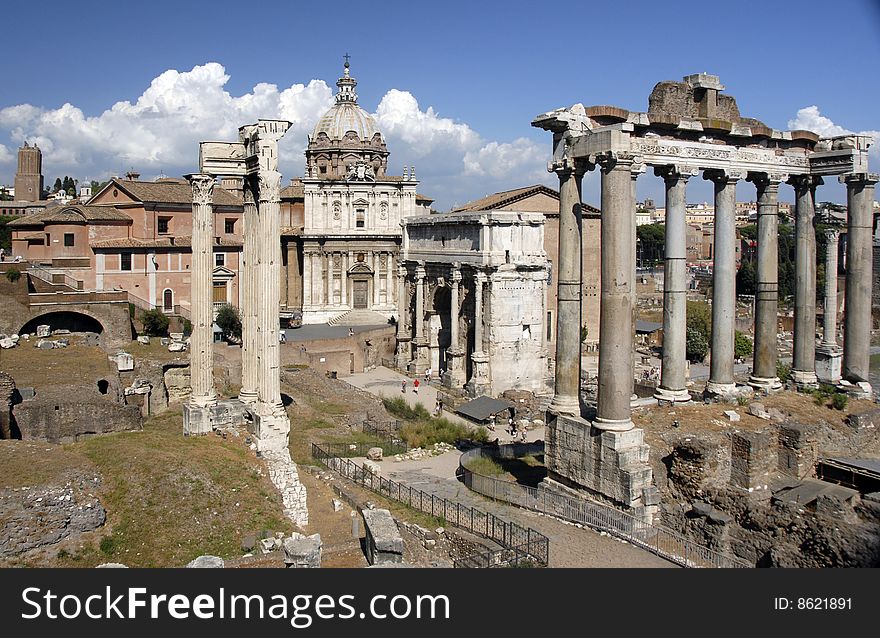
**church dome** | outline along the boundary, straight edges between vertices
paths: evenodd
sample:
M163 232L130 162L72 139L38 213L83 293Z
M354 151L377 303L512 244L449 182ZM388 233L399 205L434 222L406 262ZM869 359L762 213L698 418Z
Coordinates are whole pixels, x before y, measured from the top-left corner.
M336 104L322 116L313 130L312 141L317 141L321 133L325 134L329 141L335 141L342 140L350 130L358 136L359 141L370 141L376 133L381 134L374 118L357 105L357 94L353 91L357 83L350 75L348 62L346 62L343 76L336 83L340 90L336 95Z

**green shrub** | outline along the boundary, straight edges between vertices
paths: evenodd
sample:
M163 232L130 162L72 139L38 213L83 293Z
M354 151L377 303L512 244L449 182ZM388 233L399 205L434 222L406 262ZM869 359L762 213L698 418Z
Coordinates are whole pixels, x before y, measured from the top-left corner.
M190 336L192 333L192 324L189 319L183 318L183 333L184 337Z
M831 399L833 408L841 411L846 409L848 402L848 398L847 394L843 393L835 393Z
M151 309L143 313L141 318L144 328L145 334L156 337L167 336L167 333L170 321L168 317L159 309Z
M734 354L736 358L746 357L752 354L753 348L753 342L748 336L739 331L735 331Z
M108 556L112 556L115 552L116 548L116 543L114 537L109 535L102 537L99 547L102 553Z
M499 463L490 457L481 456L471 460L467 464L467 469L477 474L484 476L500 476L506 473L505 471Z
M7 269L5 274L6 278L11 283L15 283L20 279L22 274L20 270L14 267Z
M702 362L708 353L709 347L708 341L705 335L699 330L688 326L686 340L686 358L692 362Z
M399 397L394 398L383 398L383 404L385 408L389 413L398 418L408 420L425 420L430 419L431 415L425 407L420 403L413 407L408 404L405 399Z
M776 375L779 379L783 383L789 380L791 376L791 372L792 368L790 365L777 361L776 370Z

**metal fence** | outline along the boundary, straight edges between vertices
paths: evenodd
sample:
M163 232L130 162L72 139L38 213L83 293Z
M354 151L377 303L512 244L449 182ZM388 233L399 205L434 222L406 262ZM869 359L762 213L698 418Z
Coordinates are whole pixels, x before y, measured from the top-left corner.
M539 487L535 488L480 474L467 468L468 462L478 457L497 458L510 458L536 452L535 443L515 446L499 446L498 450L483 448L475 448L464 453L460 458L459 475L466 487L487 497L593 528L623 539L660 556L685 567L740 568L751 567L746 562L703 546L663 527L648 524L642 520L617 509L594 502L567 496Z
M455 567L547 566L549 559L549 539L535 530L521 526L492 514L403 484L380 476L351 461L348 457L364 456L371 445L365 444L316 444L312 443L312 456L323 465L367 489L440 519L446 524L460 528L498 543L504 549L482 552L454 560ZM387 454L400 454L398 445L389 440L383 444L389 447Z
M400 429L401 421L392 419L381 421L369 418L364 420L362 430L365 433L373 434L379 436L384 436L395 437Z

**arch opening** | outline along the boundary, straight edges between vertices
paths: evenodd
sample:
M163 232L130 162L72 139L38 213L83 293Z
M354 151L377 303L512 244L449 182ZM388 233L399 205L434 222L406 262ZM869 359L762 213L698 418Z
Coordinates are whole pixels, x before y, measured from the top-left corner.
M104 327L97 319L82 313L71 311L57 311L40 315L26 322L19 331L19 334L35 334L38 325L49 325L51 331L63 329L73 333L88 332L100 334L104 332Z

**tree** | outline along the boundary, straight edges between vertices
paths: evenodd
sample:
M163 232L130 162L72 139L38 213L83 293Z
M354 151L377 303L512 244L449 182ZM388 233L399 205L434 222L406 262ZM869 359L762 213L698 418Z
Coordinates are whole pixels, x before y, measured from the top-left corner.
M653 265L662 260L665 254L665 224L644 224L636 228L637 238L641 247L641 266Z
M11 267L6 271L5 275L7 279L10 283L14 283L18 281L21 277L21 271L15 267Z
M0 187L0 201L12 201L14 197L10 196L6 187Z
M151 309L143 313L141 319L144 326L144 333L150 336L166 336L170 321L168 317L159 309Z
M687 329L686 344L686 358L692 362L700 362L704 360L709 350L708 339L698 330L690 327Z
M240 314L237 308L229 304L224 304L219 307L217 314L216 322L227 338L231 337L237 340L241 340L242 331L242 327Z
M736 295L755 295L756 276L755 269L751 261L743 261L737 274L736 279Z
M56 178L54 184L52 193L57 192L63 188L62 180L60 178Z
M687 323L688 329L694 329L701 333L707 342L711 335L711 311L708 303L701 301L687 301L686 307Z
M753 350L753 341L746 335L739 331L735 331L734 348L734 357L741 358L751 355Z

